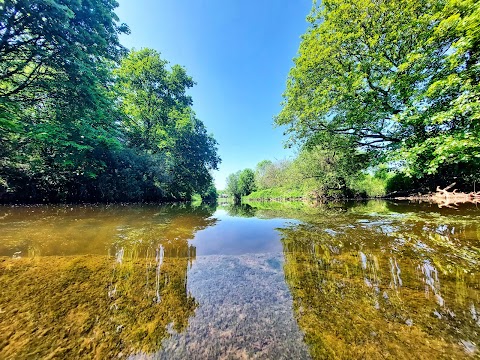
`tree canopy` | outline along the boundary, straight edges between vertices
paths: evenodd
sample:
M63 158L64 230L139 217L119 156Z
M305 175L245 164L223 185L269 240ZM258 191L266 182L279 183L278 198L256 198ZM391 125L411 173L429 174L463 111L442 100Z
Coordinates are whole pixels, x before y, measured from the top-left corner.
M150 49L143 49L138 51L131 51L128 56L123 59L119 68L115 70L120 97L120 107L123 113L122 122L122 128L126 136L126 143L132 147L156 157L161 157L165 163L164 172L169 178L170 185L165 190L170 194L181 193L182 197L189 198L195 191L201 193L206 192L213 181L209 171L216 169L220 160L217 154L216 141L207 131L204 125L195 115L191 107L193 99L185 93L195 84L192 79L181 66L175 65L168 69L168 62L162 59L157 51Z
M63 75L78 85L82 84L86 86L101 74L97 69L99 64L106 60L117 61L126 50L119 42L118 35L129 31L125 24L119 24L114 10L119 4L113 0L98 1L94 0L81 1L71 0L4 0L0 6L1 11L0 18L0 98L18 98L33 100L44 90L51 90L53 84L59 85L58 77Z
M235 202L240 202L242 196L248 195L256 190L255 178L255 174L252 169L245 169L229 175L226 180L226 191L233 197Z
M128 52L119 42L119 34L129 33L128 27L120 22L114 11L118 3L112 0L41 0L8 0L0 3L0 174L0 200L30 202L75 201L155 201L189 199L194 192L206 192L212 184L211 170L216 169L220 160L217 154L216 142L191 109L192 99L186 92L195 84L184 68L178 65L169 66L156 50L148 49Z
M480 158L480 139L479 116L480 112L479 55L480 4L473 0L396 0L388 1L366 0L328 0L317 4L308 18L311 25L302 38L298 56L288 78L282 110L275 120L277 125L286 125L292 141L333 150L338 148L355 149L369 153L372 160L397 161L408 175L420 178L429 175L452 173L460 167L470 167L478 170Z

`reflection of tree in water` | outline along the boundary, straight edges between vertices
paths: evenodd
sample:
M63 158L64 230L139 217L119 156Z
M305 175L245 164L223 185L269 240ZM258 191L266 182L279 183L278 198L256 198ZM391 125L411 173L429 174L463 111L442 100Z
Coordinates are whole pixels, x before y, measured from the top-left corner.
M213 206L205 205L196 207L186 204L148 205L129 205L59 206L0 207L0 256L10 256L15 252L20 251L22 257L28 254L38 256L90 254L104 255L106 249L112 248L112 242L126 236L128 232L136 230L141 235L142 231L146 236L132 236L138 241L157 241L162 227L168 230L170 221L175 218L186 219L187 223L180 225L186 229L186 235L193 230L187 224L193 221L193 226L203 226L202 219L209 219L215 210ZM178 219L177 224L182 220Z
M409 358L414 354L419 358L458 358L470 353L479 354L478 342L480 280L477 267L480 260L477 244L480 227L479 222L465 221L458 217L447 223L437 215L422 216L418 215L379 217L365 217L371 210L356 213L327 215L312 222L293 226L282 230L285 260L285 276L293 296L296 316L314 358Z
M172 331L180 332L185 329L198 304L187 289L187 279L188 269L195 257L195 248L187 243L197 231L213 224L215 220L210 218L211 212L204 209L175 209L164 214L167 219L165 226L125 230L120 241L116 243L114 257L98 256L44 257L0 260L0 278L4 285L0 295L1 313L0 324L0 353L7 357L21 358L25 357L92 358L104 358L125 357L132 354L149 353L159 349L162 341Z
M188 241L192 239L197 231L204 229L215 224L217 220L211 216L215 209L207 206L193 207L187 204L181 205L162 206L157 212L147 214L153 219L157 218L160 220L152 221L145 221L141 223L136 223L135 226L127 226L116 229L116 238L114 242L112 251L116 253L122 249L131 253L131 256L137 257L148 256L152 257L162 244L166 257L189 257L191 252Z
M227 210L228 215L238 217L252 217L256 216L256 208L251 206L248 204L230 204L226 206L225 205L226 212Z

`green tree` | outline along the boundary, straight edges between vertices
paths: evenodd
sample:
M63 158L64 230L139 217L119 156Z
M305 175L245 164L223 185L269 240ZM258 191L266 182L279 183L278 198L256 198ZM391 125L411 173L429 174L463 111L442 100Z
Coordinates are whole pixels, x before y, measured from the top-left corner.
M353 180L357 177L364 166L365 157L361 154L342 151L340 149L334 150L324 149L319 146L315 146L310 148L304 148L293 162L289 172L291 181L301 185L305 191L313 193L315 196L326 197L342 197L350 195L350 187Z
M119 4L113 0L86 0L82 1L70 0L4 0L0 4L0 98L9 99L37 100L44 97L43 90L51 90L53 85L60 85L58 75L63 74L76 85L89 87L89 83L94 82L99 74L96 70L99 64L106 59L117 61L124 51L118 40L118 35L129 31L125 24L119 24L114 10Z
M218 196L217 190L216 189L213 183L212 183L205 192L201 194L202 202L205 203L216 203Z
M235 203L239 203L241 199L241 192L239 186L239 178L241 171L239 171L231 174L227 176L226 183L226 192L233 197Z
M216 169L220 160L217 154L217 144L213 136L208 134L204 125L195 115L191 108L192 100L185 92L195 84L192 79L181 66L177 65L168 68L168 62L162 59L157 51L150 49L144 49L137 51L132 51L123 59L119 68L115 70L118 91L120 95L120 108L123 113L122 128L126 138L126 144L152 156L161 158L164 162L163 168L168 177L166 182L152 174L152 181L166 191L168 197L176 199L189 199L194 192L203 194L213 182L210 170Z
M2 1L0 5L0 129L4 152L0 154L2 165L0 175L6 189L29 201L55 201L77 196L82 190L80 185L90 181L105 169L103 160L94 156L97 149L118 147L113 98L108 94L111 81L111 68L125 50L119 43L118 35L129 31L124 24L119 25L114 10L118 4L114 1L33 1L14 1Z
M241 196L246 196L256 190L255 181L255 174L252 170L247 168L241 171L238 178L238 189Z
M217 154L217 143L213 136L207 133L205 125L198 119L189 107L186 111L177 118L174 118L175 122L175 127L168 132L170 145L166 148L164 148L164 152L168 158L170 166L170 171L172 175L171 192L176 193L180 192L183 198L190 198L192 194L196 192L202 194L206 192L213 184L213 179L210 172L212 170L216 170L221 160Z
M291 160L282 160L274 162L267 160L263 160L257 164L255 171L255 184L258 189L264 189L284 186L290 181L288 177L288 172L292 164Z
M121 101L121 110L125 115L122 122L127 138L128 145L153 153L169 147L171 138L168 132L176 124L172 119L172 112L176 112L175 116L193 103L190 96L186 95L186 91L194 85L192 78L186 74L185 69L176 64L169 71L168 66L168 61L162 59L156 50L146 48L137 51L133 50L122 60L121 65L115 72L117 79L117 86Z
M256 166L255 171L255 181L257 188L262 189L264 189L268 187L268 180L267 178L269 169L273 166L273 162L269 160L264 160L259 162Z
M170 67L155 50L147 49L129 52L119 43L118 35L128 32L126 25L118 23L114 10L118 5L114 0L18 0L0 2L0 159L0 200L31 201L152 201L189 199L194 192L205 193L212 183L211 170L216 169L220 160L217 154L217 143L191 109L192 99L185 93L195 83L178 64Z
M425 102L430 107L424 120L427 136L421 142L414 139L407 139L406 144L399 153L399 158L405 158L407 163L407 175L446 173L462 178L469 184L480 179L480 61L480 2L471 0L449 0L438 15L439 23L435 30L434 36L429 40L438 43L447 42L450 46L441 60L445 63L445 67L438 77L432 80L425 93Z
M250 169L245 169L229 175L226 180L226 189L227 193L233 197L235 203L241 202L241 198L251 193L256 190L255 179L255 173Z
M277 125L287 125L293 141L308 142L319 145L326 149L334 149L339 144L331 138L337 135L344 139L339 143L347 149L357 147L378 155L388 155L389 159L400 160L409 174L419 177L446 171L449 166L478 165L480 155L479 104L480 99L478 50L480 21L479 4L472 0L423 0L361 1L329 0L315 6L309 18L311 25L302 39L298 56L288 78L282 111L275 119Z

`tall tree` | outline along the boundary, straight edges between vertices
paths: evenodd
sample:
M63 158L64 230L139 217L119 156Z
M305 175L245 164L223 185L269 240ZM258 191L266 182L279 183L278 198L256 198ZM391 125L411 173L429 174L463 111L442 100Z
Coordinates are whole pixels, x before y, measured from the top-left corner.
M247 168L247 169L242 170L239 175L238 182L238 186L240 194L243 196L249 195L251 193L256 190L255 181L255 174L252 170Z
M185 92L194 85L193 79L187 75L185 69L178 65L174 65L169 71L168 66L168 61L162 59L156 50L146 48L137 51L133 50L122 60L121 65L115 72L118 79L118 87L121 98L121 108L124 114L123 125L127 135L128 144L137 148L154 153L168 146L168 138L167 129L171 128L174 123L171 116L172 112L180 112L192 104L192 99Z
M175 122L175 129L168 130L169 138L169 145L164 148L164 150L170 160L170 170L173 176L171 184L172 192L180 192L182 197L190 198L193 193L204 194L213 184L213 178L210 172L212 170L216 170L221 160L217 154L217 143L213 136L207 133L207 130L203 122L198 119L189 107L181 113L172 114L172 118Z
M132 51L122 60L121 65L115 72L117 78L120 97L120 107L123 113L122 125L126 138L126 144L153 156L161 156L165 162L165 172L170 176L166 188L171 197L187 199L195 192L204 193L212 183L211 170L216 169L220 160L217 154L216 142L212 136L208 134L204 125L195 115L191 107L193 99L185 92L195 84L192 79L181 66L175 65L169 68L168 62L162 59L157 51L150 49L142 49L138 51Z
M255 184L258 189L264 189L285 186L289 179L288 170L292 164L291 160L282 160L274 162L267 160L263 160L256 165L255 174Z
M119 43L118 35L129 31L125 24L119 24L114 10L118 5L116 1L77 0L13 0L0 2L0 134L3 146L9 150L0 159L5 165L0 170L0 178L4 179L5 187L35 201L60 199L76 194L69 194L75 186L96 177L104 168L103 160L94 156L95 149L116 146L115 116L113 99L108 95L111 82L111 68L125 50Z
M227 178L226 181L226 189L227 193L231 195L233 198L235 203L236 203L240 202L241 198L241 193L239 187L239 176L241 172L242 171L238 171L238 172L230 174Z
M229 175L226 180L226 190L233 198L235 203L241 202L241 198L251 193L256 190L255 179L255 174L252 169L248 169L241 170L235 173Z
M365 150L383 154L394 149L409 172L417 176L440 171L440 167L478 162L480 151L479 107L480 91L478 80L479 57L478 53L479 3L472 0L325 0L315 7L309 18L311 26L303 37L298 56L288 78L282 111L275 120L278 125L287 125L293 140L314 143L332 149L340 144L331 141L333 135L339 135L345 139L339 143L347 147L359 147Z

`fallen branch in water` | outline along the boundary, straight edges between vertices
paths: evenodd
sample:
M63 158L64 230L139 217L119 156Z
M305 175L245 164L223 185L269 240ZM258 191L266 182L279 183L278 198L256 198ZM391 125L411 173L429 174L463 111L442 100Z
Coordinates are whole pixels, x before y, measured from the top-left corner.
M458 204L467 203L480 204L480 192L469 192L471 193L458 192L455 188L453 191L449 191L457 183L453 183L442 189L438 185L435 193L429 193L424 195L420 194L412 196L404 197L398 197L395 199L402 200L427 201L428 202L438 204L439 207L446 207L455 208Z

